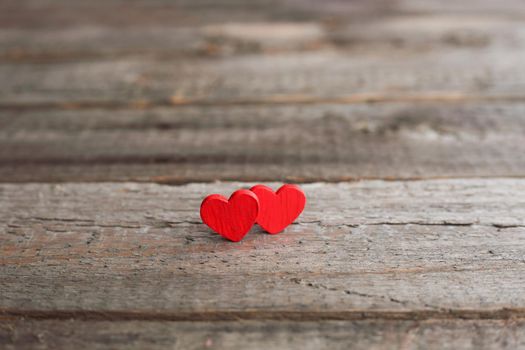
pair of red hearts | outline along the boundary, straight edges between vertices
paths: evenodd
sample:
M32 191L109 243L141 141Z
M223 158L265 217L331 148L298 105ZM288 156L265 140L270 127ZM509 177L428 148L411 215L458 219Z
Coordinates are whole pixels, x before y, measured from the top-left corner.
M228 200L220 194L213 194L206 197L201 204L200 213L203 222L226 239L236 242L240 241L256 222L271 235L281 232L299 216L305 207L306 199L304 192L296 185L285 184L276 192L264 185L257 185L248 190L243 189L235 191Z

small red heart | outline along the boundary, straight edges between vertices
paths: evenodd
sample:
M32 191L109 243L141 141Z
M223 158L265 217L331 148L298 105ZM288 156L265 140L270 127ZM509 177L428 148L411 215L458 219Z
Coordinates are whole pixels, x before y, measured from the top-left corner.
M249 189L256 194L259 200L259 214L257 218L257 223L270 234L275 234L281 232L299 216L303 210L306 203L306 197L303 191L296 185L285 184L275 192L269 187L262 185L257 185Z
M217 194L213 194L206 197L203 201L200 208L200 214L203 222L216 232L226 239L237 242L242 239L255 223L259 210L259 204L257 196L253 192L242 189L234 192L228 200L224 196Z

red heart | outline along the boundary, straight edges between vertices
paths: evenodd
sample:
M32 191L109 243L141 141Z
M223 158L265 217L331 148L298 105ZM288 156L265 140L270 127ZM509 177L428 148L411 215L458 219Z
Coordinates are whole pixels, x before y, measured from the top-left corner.
M236 242L240 241L253 226L258 215L259 207L258 197L250 191L242 189L234 192L228 200L224 196L217 194L213 194L206 197L201 204L200 213L203 222L216 232L226 239Z
M306 201L306 197L304 193L298 186L285 184L278 191L274 193L272 189L263 185L257 185L251 188L251 191L255 193L259 200L260 207L257 219L257 223L270 234L275 234L281 232L299 216L305 207Z

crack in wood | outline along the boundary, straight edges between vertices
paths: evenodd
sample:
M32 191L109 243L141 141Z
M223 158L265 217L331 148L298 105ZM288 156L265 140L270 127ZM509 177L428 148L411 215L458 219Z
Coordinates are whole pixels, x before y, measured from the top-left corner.
M345 289L341 291L348 295L354 295L367 298L376 299L380 299L387 300L391 302L405 306L410 306L411 302L406 300L402 300L389 296L381 295L377 295L359 292L354 290ZM299 284L318 289L321 289L338 292L342 290L335 287L330 287L323 284L318 283L314 282L305 282L299 278L292 278L291 280L296 283ZM446 309L441 307L428 304L424 304L424 306L432 309L446 311Z
M293 225L299 225L318 224L323 227L342 227L355 228L371 226L405 226L409 225L422 226L440 226L463 227L470 227L474 226L487 227L492 227L500 229L521 228L525 227L525 225L517 224L484 224L477 222L452 222L448 221L438 222L409 221L399 221L387 222L389 221L367 223L363 224L330 224L324 223L319 220L315 220L317 221L300 222L293 223Z
M419 320L442 319L487 320L497 320L520 319L525 318L525 308L505 308L481 310L444 308L435 309L414 310L359 310L337 311L302 311L280 310L273 311L265 310L219 311L158 312L154 311L126 311L116 310L108 311L86 310L34 310L0 309L0 320L18 319L53 320L66 320L70 319L83 320L126 321L132 320L151 321L227 321L250 320L278 320L301 321L350 320Z
M293 226L317 225L328 228L333 227L344 228L342 227L355 228L373 226L404 226L413 225L417 226L464 227L480 226L481 227L492 227L500 229L524 228L525 225L519 224L501 224L497 223L491 224L484 224L477 222L453 222L449 221L437 222L409 221L387 221L358 224L353 224L337 223L335 224L325 223L321 220L314 220L310 221L298 221L291 224ZM22 218L18 216L17 220L28 221L42 221L60 223L75 223L76 220L80 222L74 226L85 227L136 229L143 227L166 228L173 228L177 225L202 225L202 221L191 220L169 221L162 220L156 221L145 221L141 223L117 224L107 224L97 223L93 220L65 218L54 218L32 217ZM44 228L48 231L57 232L63 232L56 229ZM8 227L19 228L20 225L7 224Z
M31 217L21 217L19 216L15 219L22 222L33 221L41 221L45 222L73 224L79 227L119 228L128 229L137 229L142 227L165 228L174 228L178 225L202 225L202 222L197 220L179 220L175 221L163 220L146 220L140 223L139 222L119 223L98 223L92 219L71 218L49 217L43 217L39 216ZM470 227L474 226L485 227L492 227L500 229L525 228L524 224L510 224L494 223L486 224L478 222L457 222L445 220L441 222L409 221L385 221L356 224L336 223L334 224L323 222L323 220L311 220L309 221L296 221L290 225L294 226L317 225L328 228L332 227L341 228L355 228L371 226L404 226L413 225L417 226L464 227ZM20 228L20 224L8 223L6 227L15 228ZM44 228L51 232L64 232L58 229L57 228Z

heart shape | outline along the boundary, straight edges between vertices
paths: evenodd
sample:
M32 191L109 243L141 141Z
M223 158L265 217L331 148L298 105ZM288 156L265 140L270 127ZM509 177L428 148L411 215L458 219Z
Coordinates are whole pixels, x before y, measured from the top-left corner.
M281 232L299 216L304 209L306 202L306 197L303 191L296 185L285 184L275 192L269 187L262 185L257 185L249 189L256 194L259 201L259 213L256 222L270 234L275 234Z
M242 189L235 191L228 200L224 196L217 194L213 194L206 197L203 201L200 208L200 214L203 222L216 232L226 239L236 242L240 241L253 226L257 218L259 210L259 204L257 196L253 192Z

